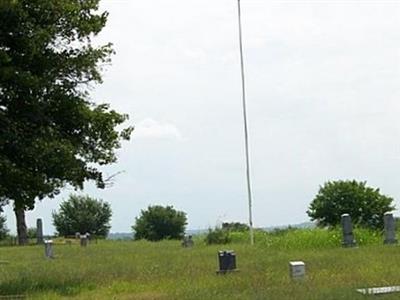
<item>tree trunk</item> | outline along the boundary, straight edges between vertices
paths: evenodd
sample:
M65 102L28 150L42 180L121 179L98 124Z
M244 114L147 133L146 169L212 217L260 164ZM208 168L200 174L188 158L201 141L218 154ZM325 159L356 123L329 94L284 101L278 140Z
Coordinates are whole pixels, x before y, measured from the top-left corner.
M14 210L16 217L17 230L18 238L18 244L21 245L27 245L28 243L27 232L27 228L25 220L25 210L20 208L15 208Z

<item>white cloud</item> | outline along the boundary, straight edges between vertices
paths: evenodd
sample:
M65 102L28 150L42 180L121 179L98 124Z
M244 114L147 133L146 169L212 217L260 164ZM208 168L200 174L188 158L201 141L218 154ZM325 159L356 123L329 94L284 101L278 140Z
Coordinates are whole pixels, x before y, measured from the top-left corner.
M206 54L204 50L199 48L189 48L187 49L183 49L183 52L186 57L198 63L203 64L206 62L207 58Z
M174 124L166 122L159 122L155 120L150 118L146 118L138 123L135 129L134 138L138 138L161 139L172 139L181 140L182 136L178 128Z

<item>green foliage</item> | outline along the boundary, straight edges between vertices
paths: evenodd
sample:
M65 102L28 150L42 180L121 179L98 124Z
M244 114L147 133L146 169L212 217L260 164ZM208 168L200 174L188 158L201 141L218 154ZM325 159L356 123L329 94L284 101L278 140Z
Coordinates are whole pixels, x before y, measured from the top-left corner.
M400 230L400 218L398 217L394 217L395 221L395 224L396 230Z
M88 232L92 235L104 237L108 235L110 228L110 221L112 213L110 205L106 202L92 198L88 196L70 195L69 199L60 204L59 212L53 212L53 223L57 231L60 236L71 236L78 232L83 234Z
M187 221L186 213L176 210L171 206L167 206L165 207L156 205L154 206L149 206L146 210L142 210L140 216L135 219L136 221L132 228L134 232L134 237L136 240L143 239L154 241L165 239L181 239L183 238Z
M213 229L209 228L208 232L204 240L207 245L216 244L227 244L231 242L231 234L229 230L223 228L219 228L217 227Z
M52 1L34 0L1 0L0 5L0 201L13 200L17 209L33 209L36 199L55 196L67 183L77 188L81 188L86 180L94 180L99 188L103 188L106 182L98 166L116 162L115 149L119 148L121 140L129 139L132 128L117 130L117 126L123 123L128 117L113 110L106 104L97 105L89 100L89 90L92 85L102 82L101 70L103 66L110 63L110 56L113 52L111 45L93 46L92 39L104 28L108 16L106 12L98 13L99 0L56 0Z
M254 230L255 245L261 247L272 250L283 251L283 250L316 249L322 249L337 248L341 247L342 239L342 230L338 226L330 229L325 228L303 229L290 228L268 231L258 229ZM384 238L381 231L373 230L361 227L355 227L353 231L358 246L382 245ZM249 244L250 238L249 232L229 232L229 239L228 243L235 245L242 244ZM207 244L207 234L195 238L195 240L203 240ZM216 244L224 244L224 242L217 243Z
M383 229L383 219L384 213L394 210L393 199L384 195L380 194L380 190L366 186L366 182L358 182L354 180L352 181L334 181L325 183L324 186L320 187L319 192L311 203L307 212L311 219L317 221L318 226L322 227L327 226L335 226L340 224L342 214L347 213L351 216L353 223L365 227L375 229Z
M4 215L0 215L0 240L1 240L5 239L8 235L9 230L8 229L6 225L6 217Z
M33 227L31 227L27 229L27 235L28 239L36 239L37 235L37 228Z
M222 229L228 230L231 231L236 231L242 232L240 231L245 231L249 230L249 226L246 224L238 222L225 222L223 223L222 224Z

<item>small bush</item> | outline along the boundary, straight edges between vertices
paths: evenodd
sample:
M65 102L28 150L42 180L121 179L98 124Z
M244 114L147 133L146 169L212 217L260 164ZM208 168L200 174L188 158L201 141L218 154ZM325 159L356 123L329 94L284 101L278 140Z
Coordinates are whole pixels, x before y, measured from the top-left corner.
M70 195L68 200L62 202L58 212L53 212L53 223L59 236L73 236L76 232L83 233L89 233L94 236L105 237L107 236L111 227L110 224L112 213L110 204L101 200L96 199L89 196L75 195Z
M163 206L156 205L154 206L149 206L146 210L142 210L140 217L136 217L135 223L132 227L134 234L134 240L146 239L152 241L158 241L164 239L183 239L184 234L187 223L187 218L185 212L175 210L172 206L163 207Z
M37 238L37 229L35 227L31 227L27 229L27 233L28 239L33 239Z
M319 190L313 201L311 203L307 212L312 221L317 221L318 226L323 228L327 226L332 227L341 225L341 214L348 213L351 217L354 224L361 227L380 230L384 228L383 218L384 214L395 209L393 198L381 194L380 189L368 187L365 182L358 182L354 180L348 180L346 181L341 180L337 181L326 182Z
M222 229L223 229L235 232L244 232L249 230L249 226L246 224L238 222L226 222L222 223Z
M208 233L205 238L205 241L207 245L216 244L226 244L231 242L230 232L229 231L222 228L215 227L217 228L213 229L209 228Z

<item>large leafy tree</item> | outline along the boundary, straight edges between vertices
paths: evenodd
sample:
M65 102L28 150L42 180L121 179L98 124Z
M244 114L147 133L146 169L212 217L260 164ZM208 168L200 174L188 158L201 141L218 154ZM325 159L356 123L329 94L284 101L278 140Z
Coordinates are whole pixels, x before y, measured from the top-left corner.
M53 212L53 223L59 235L64 236L71 236L78 232L83 234L85 233L89 233L93 235L105 237L108 235L110 228L110 221L112 214L110 205L106 202L92 198L88 196L71 195L68 200L62 203L58 212Z
M149 206L146 210L142 210L140 216L136 218L135 224L132 227L134 234L135 240L144 239L152 241L156 241L164 239L179 239L183 238L187 222L186 213L176 210L171 206L164 207L159 205Z
M307 212L311 219L317 221L318 226L335 226L340 224L342 214L346 213L350 214L353 222L361 226L375 229L379 229L383 228L383 217L385 212L389 212L395 209L392 198L381 194L379 189L368 187L365 182L358 182L354 180L344 181L340 180L327 182L321 187L314 199L311 203Z
M116 162L115 149L120 147L121 140L129 138L132 128L118 130L115 128L126 120L128 116L117 113L106 104L97 105L90 100L89 89L94 83L101 83L102 79L101 75L102 67L110 62L110 56L113 52L111 45L93 46L92 39L106 26L107 12L98 12L99 0L0 0L0 201L12 201L17 220L17 230L20 244L26 243L25 211L34 208L36 200L55 196L66 183L81 189L86 180L94 180L99 188L104 188L105 182L99 166Z

